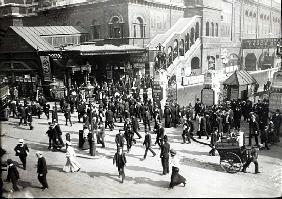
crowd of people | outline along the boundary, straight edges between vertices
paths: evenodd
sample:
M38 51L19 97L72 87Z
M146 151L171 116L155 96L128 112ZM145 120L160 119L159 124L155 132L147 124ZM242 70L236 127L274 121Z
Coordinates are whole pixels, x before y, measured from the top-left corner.
M93 141L105 148L105 143L104 138L106 129L113 130L118 128L118 133L115 137L116 148L117 150L113 158L113 162L118 167L119 177L122 177L121 183L125 181L125 174L124 169L127 163L125 152L130 153L131 149L136 143L138 139L142 139L140 123L143 125L145 134L143 144L145 148L143 160L146 159L148 151L152 152L153 158L157 154L151 147L156 144L160 150L160 156L163 169L162 175L169 174L169 161L172 165L172 172L170 188L182 183L185 187L186 182L185 178L179 174L179 161L176 156L176 151L170 147L168 135L166 133L165 128L172 128L183 127L182 138L184 143L190 144L191 140L195 140L196 135L200 140L204 135L208 140L210 137L210 145L212 149L208 154L214 156L215 154L214 144L222 135L229 135L231 136L240 132L242 118L249 123L249 137L248 144L252 147L252 139L255 139L255 146L261 149L270 149L269 144L279 142L279 130L282 121L282 117L279 110L269 118L268 100L259 101L253 104L250 100L245 101L235 100L222 104L209 107L203 105L198 98L194 106L190 105L181 107L176 103L167 102L164 107L160 107L160 103L152 102L145 90L141 99L139 92L134 89L130 92L128 88L123 84L116 85L104 83L94 85L93 100L86 101L78 89L69 93L78 93L62 99L57 106L56 103L52 108L42 94L36 101L28 102L26 99L22 105L18 99L10 101L11 116L19 119L19 125L29 125L33 131L32 116L36 116L41 119L43 112L49 121L51 115L51 122L46 133L49 138L49 144L48 149L55 151L61 151L66 145L66 156L67 160L66 164L62 169L66 172L75 172L79 171L81 167L75 157L75 153L69 135L66 134L66 141L65 144L62 137L63 133L58 122L58 112L62 111L65 118L65 125L72 124L72 115L77 111L78 121L83 129L79 141L79 148L93 150ZM25 170L25 159L28 152L28 147L21 142L16 150L23 164ZM46 171L43 180L40 177L44 189L48 188L46 180ZM156 134L156 140L153 144L151 134ZM123 123L123 127L118 127L116 123ZM38 153L38 157L42 157L42 153ZM161 119L164 118L164 126Z

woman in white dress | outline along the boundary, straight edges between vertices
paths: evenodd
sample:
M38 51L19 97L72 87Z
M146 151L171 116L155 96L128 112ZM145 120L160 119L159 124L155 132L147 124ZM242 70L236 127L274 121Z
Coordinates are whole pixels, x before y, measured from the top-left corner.
M77 161L75 157L76 157L76 155L74 149L71 145L72 145L70 141L69 143L67 140L66 144L68 145L66 155L67 161L64 167L63 166L63 171L68 172L75 172L79 171L81 167L79 163Z

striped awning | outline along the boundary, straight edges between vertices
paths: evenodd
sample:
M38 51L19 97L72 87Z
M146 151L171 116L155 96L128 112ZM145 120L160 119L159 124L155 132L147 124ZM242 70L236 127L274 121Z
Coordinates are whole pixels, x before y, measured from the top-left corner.
M223 85L238 86L247 85L256 84L257 82L255 78L250 74L247 71L243 70L236 70L228 79L227 78L223 84Z

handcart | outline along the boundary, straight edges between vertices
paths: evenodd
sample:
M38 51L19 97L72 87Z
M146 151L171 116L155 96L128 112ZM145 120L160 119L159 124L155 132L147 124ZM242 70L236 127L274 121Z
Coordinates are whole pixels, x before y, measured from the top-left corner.
M241 149L238 142L237 142L236 138L232 137L222 137L221 140L215 143L215 148L218 152L220 157L220 165L226 172L231 173L235 173L241 171L242 167L246 161L247 159L247 150L249 149Z

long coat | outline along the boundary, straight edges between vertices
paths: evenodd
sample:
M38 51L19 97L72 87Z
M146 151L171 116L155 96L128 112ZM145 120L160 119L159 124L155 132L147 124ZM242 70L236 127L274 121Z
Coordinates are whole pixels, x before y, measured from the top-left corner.
M15 165L12 165L8 167L8 171L7 180L10 181L14 182L18 180L20 177L19 178L19 173Z
M39 159L38 157L37 168L37 173L40 174L45 174L49 171L47 171L47 166L46 161L44 157L40 157Z

